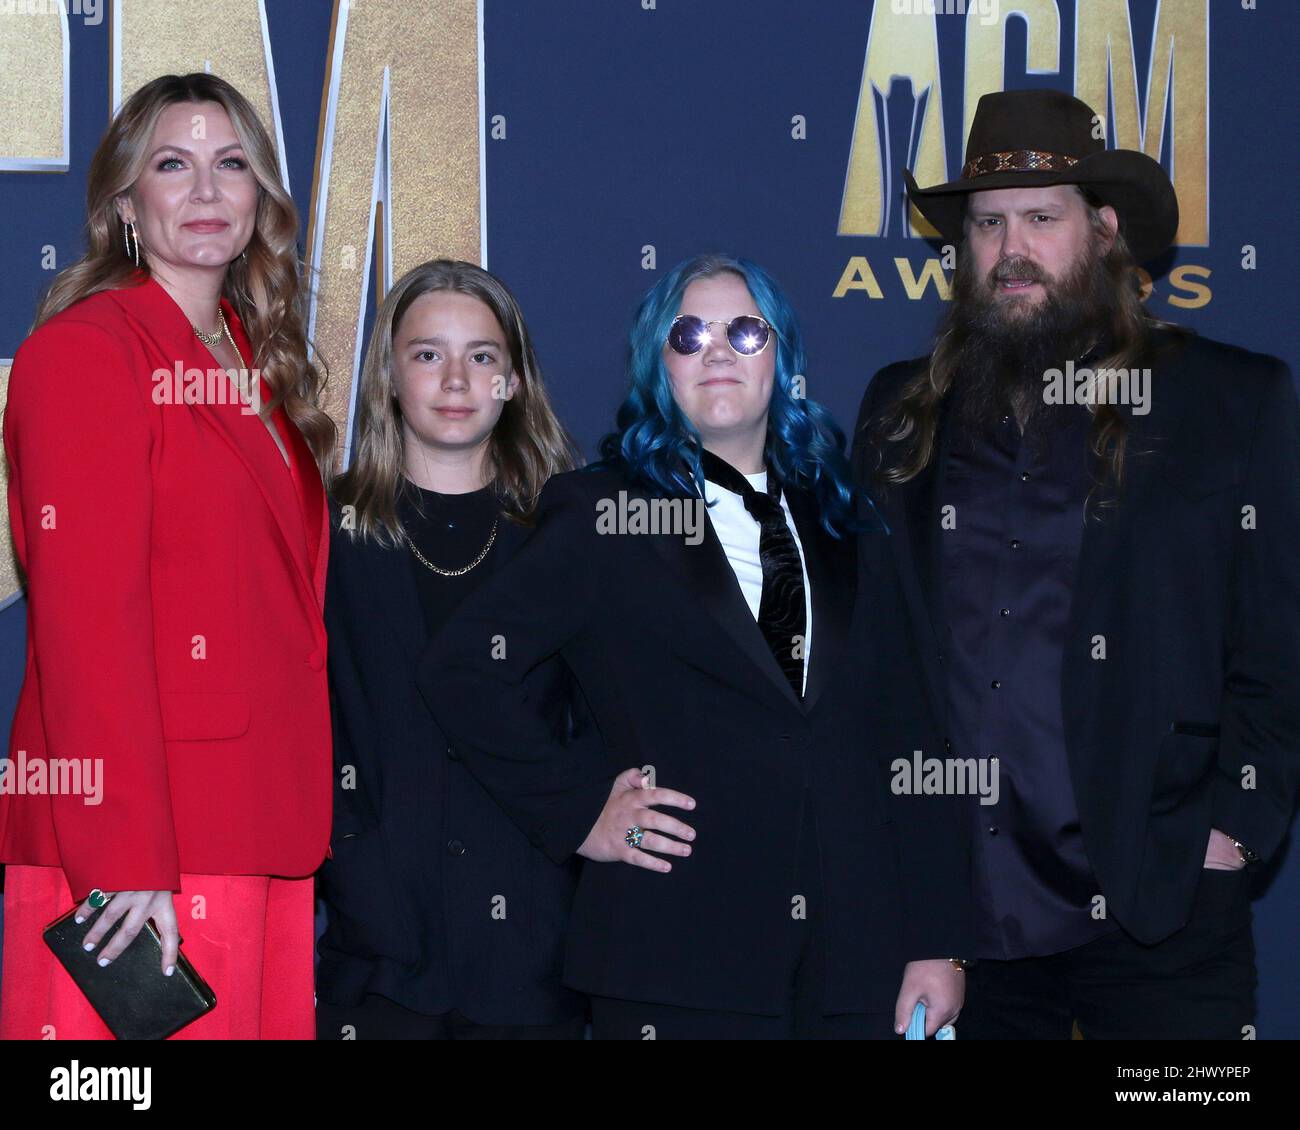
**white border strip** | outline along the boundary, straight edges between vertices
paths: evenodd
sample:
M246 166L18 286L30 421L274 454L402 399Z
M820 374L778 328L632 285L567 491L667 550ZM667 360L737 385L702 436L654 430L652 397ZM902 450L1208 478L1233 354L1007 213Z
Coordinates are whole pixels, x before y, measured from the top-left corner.
M26 585L17 584L14 591L4 598L0 598L0 611L5 610L18 600L26 596ZM12 379L13 358L0 358L0 368L8 367L11 371L10 375ZM11 555L12 553L12 537L11 539ZM16 554L13 558L16 562Z
M109 113L115 115L122 102L122 59L121 54L122 46L122 0L112 0L112 10L110 36L111 40L110 79L111 105Z
M356 313L357 325L352 363L353 367L346 425L343 436L342 467L345 471L350 465L352 447L351 438L356 416L356 407L361 381L365 315L370 294L370 266L374 258L375 244L375 218L378 205L382 201L384 209L384 251L381 262L375 264L376 284L385 294L392 286L391 197L389 174L391 157L390 128L391 69L386 65L383 72L371 198L362 263L366 267L361 273L361 285Z
M60 156L39 158L33 157L0 158L0 171L27 172L68 172L70 168L70 118L71 110L70 87L70 29L67 8L61 3L56 7L60 15L62 56L62 148Z
M286 192L290 192L289 171L285 146L275 69L265 0L259 0L258 7L267 82L282 184Z
M317 191L313 240L309 253L309 267L314 272L318 271L322 258L328 203L333 141L342 75L342 64L350 6L349 0L338 0L337 16L334 29L334 53L328 64L329 85L320 145L319 163L316 171ZM317 279L312 275L307 330L309 339L314 339L317 321L318 303Z

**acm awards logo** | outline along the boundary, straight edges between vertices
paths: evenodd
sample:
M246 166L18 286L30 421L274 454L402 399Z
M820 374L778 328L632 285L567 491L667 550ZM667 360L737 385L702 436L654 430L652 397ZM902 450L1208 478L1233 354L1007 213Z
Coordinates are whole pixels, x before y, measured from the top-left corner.
M949 181L943 109L953 98L962 104L961 154L979 97L1003 89L1007 66L1007 22L1023 20L1026 44L1025 72L1034 76L1070 73L1061 50L1073 50L1074 94L1096 110L1102 138L1110 128L1109 146L1143 151L1171 170L1180 205L1179 246L1208 246L1209 0L1166 0L1145 10L1151 22L1151 53L1140 68L1132 32L1140 13L1125 0L1077 0L1074 43L1062 39L1061 7L1069 0L1019 0L961 6L879 1L873 5L837 235L882 240L907 236L907 247L928 252L936 233L904 198L900 167L912 167L922 186ZM923 300L929 290L948 301L955 250L949 246L915 266L913 255L853 254L847 259L832 292L834 298ZM1181 261L1158 288L1146 269L1138 269L1144 297L1184 310L1205 307L1212 299L1210 267ZM945 85L939 64L940 29L946 38L956 20L964 22L964 82ZM890 139L907 133L907 154L902 158L890 150Z
M833 295L882 300L887 290L920 301L930 288L947 299L950 262L927 256L923 219L895 214L902 206L898 158L886 155L890 124L912 119L906 162L924 185L949 180L942 107L955 99L963 106L963 141L980 94L1004 88L1008 20L1024 20L1027 44L1024 70L1037 76L1068 73L1062 50L1074 52L1074 92L1114 123L1112 145L1143 150L1173 169L1183 218L1179 244L1208 245L1208 1L1074 0L1075 41L1063 38L1061 12L1072 0L1011 0L967 5L967 17L950 14L953 5L876 0L869 8L869 35L837 234L880 241L907 232L913 257L855 254L846 261ZM381 292L434 245L459 258L476 259L482 246L480 179L484 124L479 105L478 0L440 0L438 6L334 1L317 153L310 190L294 182L291 189L311 218L307 249L315 288L309 330L324 357L353 360L331 366L332 386L324 406L341 424L347 420L365 310L379 298L370 290L371 263ZM202 5L175 4L172 0L135 0L110 7L108 111L154 74L191 70L235 74L277 136L283 136L275 77L277 53L258 8L244 0L208 0ZM59 175L71 167L70 21L91 21L91 6L34 2L0 17L0 58L24 58L27 67L0 68L0 104L23 107L23 114L0 115L0 170ZM1208 304L1210 268L1180 263L1160 286L1157 300L1186 309ZM939 71L939 22L965 19L963 83L945 88ZM0 516L0 608L19 594L6 514ZM42 248L42 269L55 270L74 258L80 222L67 224L67 239ZM1140 73L1149 75L1141 99L1133 27L1137 19L1152 20L1151 53ZM431 164L455 171L430 193L427 172ZM918 103L890 98L896 82L909 83ZM7 385L7 365L0 360L0 398Z

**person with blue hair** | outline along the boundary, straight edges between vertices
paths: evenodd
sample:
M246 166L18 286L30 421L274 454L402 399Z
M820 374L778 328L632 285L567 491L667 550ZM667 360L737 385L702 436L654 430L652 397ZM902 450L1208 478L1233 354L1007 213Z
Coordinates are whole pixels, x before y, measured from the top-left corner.
M796 313L776 281L758 263L715 253L682 262L648 293L639 310L630 336L630 389L617 415L617 430L602 441L601 456L626 468L631 477L664 494L693 493L707 477L700 461L710 450L762 471L769 460L778 480L813 495L822 527L837 539L846 529L852 505L851 474L844 451L844 436L826 409L806 397L805 352ZM688 290L693 300L752 310L735 319L706 324L698 314L684 313ZM725 325L725 334L712 331L714 324Z
M585 859L566 939L565 982L591 996L595 1038L888 1038L902 1032L918 1001L926 1004L929 1032L956 1018L964 976L951 960L968 946L967 846L957 797L890 790L889 760L943 744L935 734L897 577L881 545L888 533L851 485L841 429L806 393L806 361L796 313L771 274L742 257L706 254L677 265L644 296L630 334L629 389L596 465L551 477L540 497L535 532L508 565L461 605L423 661L416 680L464 763L535 843L557 863L576 854ZM558 654L569 667L590 711L591 723L564 745L547 729L526 689L527 672Z

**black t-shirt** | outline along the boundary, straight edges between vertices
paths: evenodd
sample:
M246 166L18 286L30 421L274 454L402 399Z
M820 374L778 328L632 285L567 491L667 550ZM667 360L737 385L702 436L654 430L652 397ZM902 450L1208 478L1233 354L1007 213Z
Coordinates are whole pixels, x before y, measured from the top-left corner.
M492 535L494 522L506 520L500 516L500 505L491 485L464 494L443 494L410 484L409 489L419 497L419 507L403 492L398 503L400 516L410 539L429 562L445 570L461 569L477 558ZM418 559L408 546L405 551L413 568L429 637L436 634L462 600L474 590L489 573L496 548L495 542L484 559L471 570L458 576L444 576L430 569Z

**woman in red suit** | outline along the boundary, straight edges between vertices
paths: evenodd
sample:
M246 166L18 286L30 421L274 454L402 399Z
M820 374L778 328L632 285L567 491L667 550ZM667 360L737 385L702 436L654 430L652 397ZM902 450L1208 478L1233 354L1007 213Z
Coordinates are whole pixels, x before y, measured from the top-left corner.
M217 1008L177 1034L182 1038L313 1038L313 874L327 850L331 802L330 728L322 606L329 540L321 471L331 463L335 426L315 405L321 377L307 358L296 250L298 216L278 177L274 148L248 101L219 77L193 74L155 79L127 100L96 151L88 178L89 252L57 278L13 364L2 436L10 464L9 505L16 553L27 578L27 667L8 746L13 785L0 796L0 859L7 865L1 1038L105 1038L111 1035L43 943L42 928L78 903L80 916L108 895L107 907L86 938L102 965L113 961L151 918L164 942L160 976L171 976L179 945L217 994ZM79 792L57 788L56 758L81 765Z

